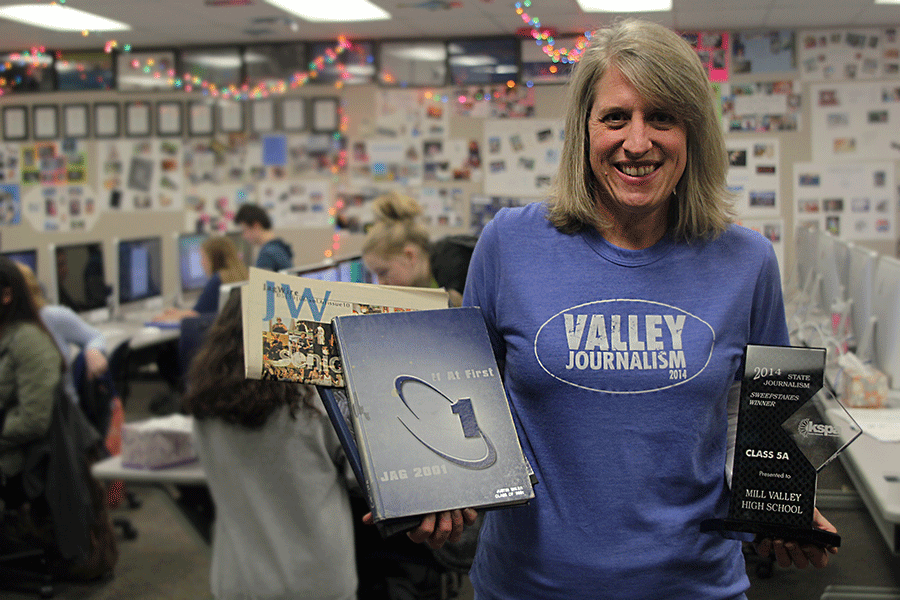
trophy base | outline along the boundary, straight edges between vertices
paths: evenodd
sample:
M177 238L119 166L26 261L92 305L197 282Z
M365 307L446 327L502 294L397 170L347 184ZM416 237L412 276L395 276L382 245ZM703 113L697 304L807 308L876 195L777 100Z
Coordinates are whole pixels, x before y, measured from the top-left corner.
M701 531L707 532L718 531L725 531L753 533L762 538L780 539L798 542L802 544L810 543L823 547L839 547L841 543L841 538L838 534L815 528L802 528L783 525L777 525L731 519L709 519L701 522Z

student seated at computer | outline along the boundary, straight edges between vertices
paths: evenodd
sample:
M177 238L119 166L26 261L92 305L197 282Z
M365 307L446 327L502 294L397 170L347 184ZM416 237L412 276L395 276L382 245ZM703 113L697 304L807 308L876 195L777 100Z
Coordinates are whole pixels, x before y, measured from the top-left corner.
M0 505L3 509L0 545L4 548L23 546L44 551L51 573L91 580L112 569L119 555L112 526L102 505L105 493L89 473L88 459L97 457L100 439L84 419L78 406L68 402L60 383L66 370L65 361L51 334L43 323L19 266L6 257L0 257Z
M375 221L368 230L362 251L366 267L375 274L380 284L420 287L443 287L449 292L451 306L461 306L462 297L468 266L477 237L467 235L448 236L433 243L429 242L429 233L418 220L423 210L415 199L391 191L375 199L373 206Z
M66 394L74 404L78 404L78 395L73 379L71 367L73 361L72 346L79 348L84 352L86 375L89 379L99 378L107 372L108 368L106 340L101 332L86 322L68 306L48 304L38 280L31 268L21 263L16 263L41 319L51 334L67 366L63 377Z
M195 441L215 506L211 576L212 595L218 600L249 598L314 598L322 600L348 600L357 598L357 577L354 554L354 535L348 486L353 477L337 436L311 387L280 381L245 379L240 295L233 292L210 330L190 368L183 402L186 412L194 416Z
M14 262L5 257L0 257L0 417L0 474L5 481L20 475L23 467L24 449L27 444L46 435L50 427L55 390L63 373L64 361L52 337L38 315L21 272ZM5 493L20 491L20 487L3 485Z
M187 317L217 312L219 307L219 295L221 285L247 280L248 276L247 269L240 257L233 241L225 236L213 236L205 239L201 246L201 264L209 278L192 309L168 308L154 317L153 321L166 322L175 322Z
M233 221L241 228L241 234L246 241L260 248L254 265L259 268L275 271L279 271L292 266L293 262L293 255L291 247L271 230L272 222L265 210L258 205L244 204L238 210Z

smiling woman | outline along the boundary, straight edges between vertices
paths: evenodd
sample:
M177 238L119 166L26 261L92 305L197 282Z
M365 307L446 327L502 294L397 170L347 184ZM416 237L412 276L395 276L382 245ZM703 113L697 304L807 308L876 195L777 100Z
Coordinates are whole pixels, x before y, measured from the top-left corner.
M586 226L601 229L619 226L615 215L602 208L611 200L608 180L597 173L599 156L592 150L589 162L584 155L584 147L613 143L609 136L601 136L597 119L604 118L604 130L622 129L626 124L613 119L630 118L634 109L640 109L640 122L656 132L654 139L632 140L645 145L638 153L643 162L636 162L645 176L649 174L647 167L666 166L657 159L672 151L672 144L683 147L678 150L683 164L675 160L663 186L655 169L651 168L654 192L659 195L670 192L655 215L661 223L642 236L643 248L656 242L666 230L670 219L675 221L674 236L685 241L722 233L733 216L725 181L728 166L723 137L712 99L712 91L696 52L679 35L662 35L673 32L662 27L636 25L638 21L626 21L613 28L598 31L575 72L569 91L569 109L566 115L566 131L575 132L564 141L559 173L550 201L551 222L564 230L574 231ZM624 147L614 160L627 165ZM662 132L683 135L683 141L671 140L670 135L660 136ZM670 211L665 210L674 194L679 200ZM630 146L629 161L639 158ZM640 232L647 229L647 221L642 219ZM616 105L626 100L631 106Z
M656 596L682 600L741 600L748 585L740 542L700 532L699 522L728 512L727 467L734 445L731 413L738 397L743 352L748 344L789 345L777 263L771 244L761 235L733 224L725 180L727 156L713 106L711 88L695 52L673 31L648 22L626 19L596 32L573 73L567 102L564 149L553 193L547 202L499 211L483 230L470 262L463 304L480 308L504 374L504 382L527 457L540 483L528 506L487 512L470 576L477 598L506 600L538 596L545 600L597 597L597 590L618 600L643 599L653 589ZM781 566L826 565L826 549L779 541L762 547L766 554L773 547ZM464 527L462 519L430 517L410 537L437 546ZM834 528L818 515L817 525L832 532Z

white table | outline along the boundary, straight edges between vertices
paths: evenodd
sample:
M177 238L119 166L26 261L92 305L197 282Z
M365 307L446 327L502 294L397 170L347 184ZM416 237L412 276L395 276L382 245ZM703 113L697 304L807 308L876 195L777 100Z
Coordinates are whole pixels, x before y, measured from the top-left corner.
M883 442L863 433L842 452L839 457L845 469L892 552L900 556L900 442ZM840 427L842 440L847 441L853 434L839 407L830 407L825 412L825 418L832 424Z
M193 533L204 548L211 551L211 523L198 521L199 516L173 494L173 486L206 486L206 475L199 461L161 469L144 469L127 467L122 464L121 456L114 456L98 462L92 466L92 474L101 481L109 481L120 480L135 486L147 486L157 489L178 519Z

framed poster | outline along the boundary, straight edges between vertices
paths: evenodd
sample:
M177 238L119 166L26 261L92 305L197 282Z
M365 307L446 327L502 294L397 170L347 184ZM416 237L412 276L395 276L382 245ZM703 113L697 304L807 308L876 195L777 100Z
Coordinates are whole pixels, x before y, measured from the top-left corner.
M157 135L164 137L181 136L183 132L183 106L181 102L177 101L160 101L156 103L156 129Z
M117 103L97 103L93 105L94 111L94 136L97 138L112 138L119 137L121 128L120 123L121 119L120 112L120 105Z
M35 105L32 110L33 132L34 139L39 140L49 140L59 138L58 108L54 105Z
M306 100L303 98L292 97L281 99L281 127L286 132L301 132L307 129Z
M24 140L28 138L28 129L27 108L24 106L5 106L3 109L3 132L5 140L10 141Z
M266 133L274 131L275 127L275 102L271 99L254 100L250 105L251 127L251 131L255 133Z
M151 109L150 104L143 102L127 102L125 105L125 134L129 137L146 137L150 136L152 132L151 117Z
M192 136L208 136L213 135L214 131L213 108L209 103L202 101L192 101L189 103L188 116L188 133Z
M228 133L236 133L243 132L245 128L244 121L244 104L239 101L222 101L217 104L218 114L218 128L221 132Z
M311 129L313 133L332 133L338 130L340 121L339 116L339 99L336 97L317 97L312 99L312 116Z
M68 104L63 106L62 119L62 136L65 138L78 138L80 139L89 137L89 109L87 104Z

